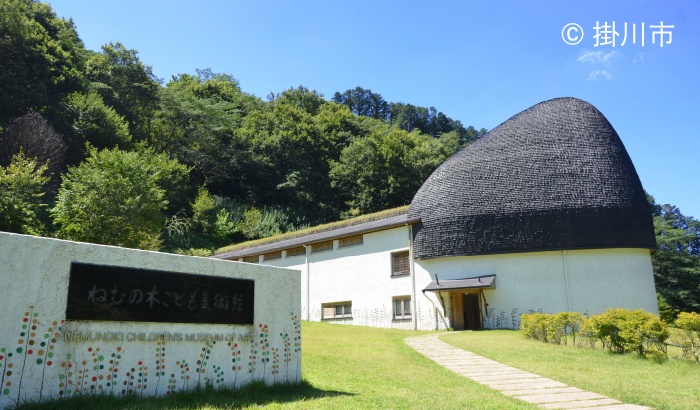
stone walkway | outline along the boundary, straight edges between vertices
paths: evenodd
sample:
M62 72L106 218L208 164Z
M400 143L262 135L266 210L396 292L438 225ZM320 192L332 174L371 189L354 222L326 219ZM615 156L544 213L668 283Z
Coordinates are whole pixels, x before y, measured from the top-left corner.
M452 346L440 340L438 335L429 335L404 339L406 343L415 350L450 370L460 375L497 390L505 394L547 409L641 410L651 408L637 405L626 404L599 394L586 391L549 379L505 365Z

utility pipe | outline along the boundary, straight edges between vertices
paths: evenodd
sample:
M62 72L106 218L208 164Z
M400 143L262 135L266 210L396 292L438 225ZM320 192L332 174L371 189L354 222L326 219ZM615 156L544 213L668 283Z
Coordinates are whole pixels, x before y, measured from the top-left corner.
M306 315L306 320L310 322L310 288L309 255L309 245L302 245L305 249L305 253L306 275L306 306L307 310Z

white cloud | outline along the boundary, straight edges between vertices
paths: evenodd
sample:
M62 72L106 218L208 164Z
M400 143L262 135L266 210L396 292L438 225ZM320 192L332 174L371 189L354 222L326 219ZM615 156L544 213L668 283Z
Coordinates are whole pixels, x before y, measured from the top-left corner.
M607 80L611 80L612 78L612 74L605 70L595 70L590 73L590 74L587 80L590 81L597 81L601 79Z
M643 52L639 52L641 53L636 54L633 60L633 63L642 62L644 61L644 54Z
M587 62L593 64L608 64L613 56L619 54L617 50L615 50L605 53L601 50L595 51L584 50L577 59L577 61L582 62Z

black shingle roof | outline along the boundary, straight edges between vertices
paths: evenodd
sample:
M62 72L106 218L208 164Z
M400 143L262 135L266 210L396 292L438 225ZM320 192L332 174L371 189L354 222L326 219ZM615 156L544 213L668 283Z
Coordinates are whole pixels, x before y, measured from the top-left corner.
M450 158L431 175L414 197L408 213L409 218L420 218L421 223L414 227L415 242L414 255L422 259L450 256L552 250L625 247L656 248L650 208L636 171L618 135L604 116L591 104L575 98L559 98L540 103L514 116Z

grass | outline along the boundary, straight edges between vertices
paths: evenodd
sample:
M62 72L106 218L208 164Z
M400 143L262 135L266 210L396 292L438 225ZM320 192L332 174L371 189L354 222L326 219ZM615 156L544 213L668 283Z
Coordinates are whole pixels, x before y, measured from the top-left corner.
M359 408L464 409L535 409L532 405L513 399L452 373L414 351L403 342L403 338L423 334L418 332L305 322L302 326L303 348L302 366L304 382L300 385L268 387L258 383L237 391L225 390L204 390L178 394L172 397L152 398L129 397L125 399L94 396L21 407L25 409L212 409L238 409L264 407L272 409L355 409Z
M157 398L93 396L33 405L23 405L21 409L242 409L263 407L273 409L355 409L360 408L465 409L535 409L532 405L508 397L448 371L411 349L403 342L403 338L428 333L305 322L302 326L303 338L303 382L299 385L266 386L262 383L255 383L238 390L220 390L206 389ZM453 332L440 336L443 340L453 345L518 368L629 403L644 405L660 409L700 409L700 366L689 361L673 360L661 365L632 355L615 355L604 351L578 347L547 344L528 339L515 331L499 330L476 332Z
M457 332L441 336L442 340L455 346L518 368L580 388L605 395L627 403L638 404L660 409L700 409L700 366L689 361L673 360L661 365L634 355L616 355L603 351L579 347L548 344L526 338L516 331L499 330L479 332Z

